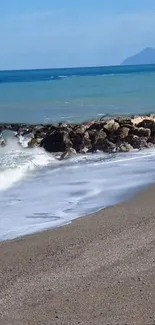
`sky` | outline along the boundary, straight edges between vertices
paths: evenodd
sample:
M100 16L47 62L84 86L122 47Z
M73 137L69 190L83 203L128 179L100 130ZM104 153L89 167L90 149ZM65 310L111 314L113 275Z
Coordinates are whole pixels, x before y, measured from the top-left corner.
M28 0L24 1L20 0L0 0L0 70L17 69L55 68L66 67L116 65L121 63L125 58L138 52L147 47L155 47L155 0Z

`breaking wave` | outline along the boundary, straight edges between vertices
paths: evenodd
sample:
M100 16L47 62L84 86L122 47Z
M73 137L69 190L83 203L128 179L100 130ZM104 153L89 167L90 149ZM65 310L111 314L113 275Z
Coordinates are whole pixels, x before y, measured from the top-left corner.
M13 186L13 185L29 175L33 171L37 170L39 168L46 166L56 159L53 156L47 153L41 148L34 148L30 149L22 147L17 141L17 139L9 139L6 147L0 147L0 191L5 190Z

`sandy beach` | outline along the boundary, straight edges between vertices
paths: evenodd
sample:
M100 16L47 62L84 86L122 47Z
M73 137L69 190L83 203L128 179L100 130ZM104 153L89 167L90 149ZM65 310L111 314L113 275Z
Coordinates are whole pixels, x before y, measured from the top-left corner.
M11 241L0 243L0 325L26 325L31 324L52 325L75 325L79 324L88 325L151 325L155 324L155 185L137 195L131 200L87 217L78 219L71 224L67 226Z

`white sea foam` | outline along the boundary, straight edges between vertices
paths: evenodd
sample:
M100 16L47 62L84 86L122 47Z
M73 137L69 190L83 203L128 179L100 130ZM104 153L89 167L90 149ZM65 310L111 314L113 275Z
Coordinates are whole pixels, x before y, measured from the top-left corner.
M68 223L79 216L88 214L121 201L131 196L138 190L149 184L155 180L155 148L142 151L135 151L125 154L112 154L110 155L101 153L85 155L78 155L68 160L59 161L50 155L39 149L17 150L12 155L6 155L6 163L11 165L18 161L17 169L11 170L11 176L9 167L6 171L7 181L3 179L3 192L1 189L0 204L1 208L0 221L0 239L14 238L15 237Z
M7 146L0 148L0 191L5 190L11 187L16 183L27 177L31 172L40 167L46 166L56 159L47 153L41 148L25 149L27 147L26 142L29 140L25 140L20 137L20 142L23 146L23 149L19 144L16 139L8 139Z

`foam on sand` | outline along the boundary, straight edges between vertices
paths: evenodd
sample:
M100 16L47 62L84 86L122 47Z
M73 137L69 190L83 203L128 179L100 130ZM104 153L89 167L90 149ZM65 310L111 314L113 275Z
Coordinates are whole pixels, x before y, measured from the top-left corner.
M94 212L122 201L130 197L140 189L155 181L155 148L152 149L121 154L103 154L103 153L84 155L79 155L67 160L59 161L50 155L39 149L29 149L16 153L20 162L17 168L17 174L6 176L9 181L3 180L3 191L1 191L0 202L1 209L0 222L0 239L5 239L12 238L68 223L75 218ZM21 162L24 156L23 164Z

